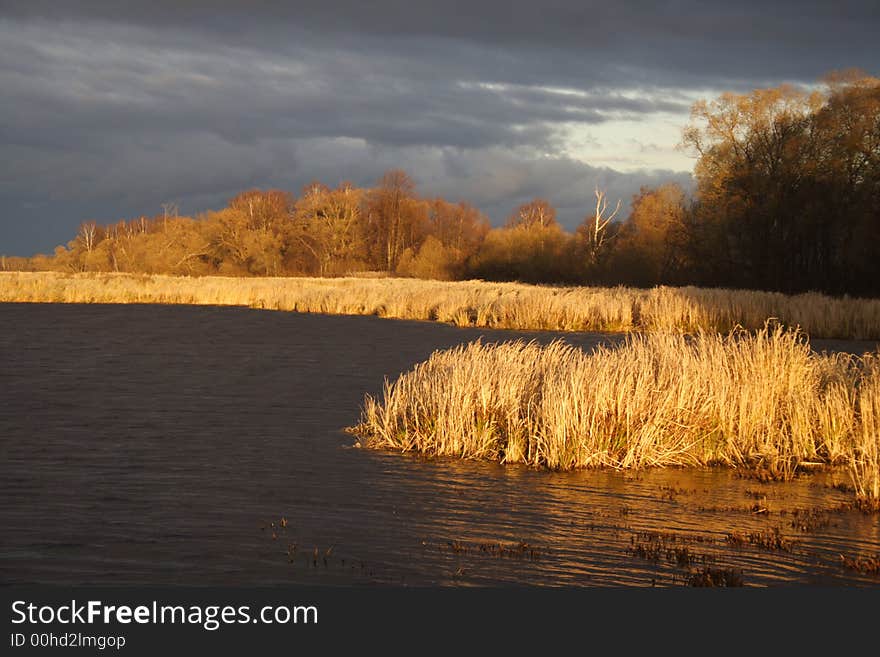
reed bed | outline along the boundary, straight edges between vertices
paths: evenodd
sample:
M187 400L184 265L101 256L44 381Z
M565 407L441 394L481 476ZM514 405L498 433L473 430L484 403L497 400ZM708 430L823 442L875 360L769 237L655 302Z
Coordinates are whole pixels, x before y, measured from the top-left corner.
M816 293L788 296L776 293L738 290L660 287L647 290L629 288L558 287L476 281L449 282L392 278L270 278L182 277L151 275L39 272L0 272L0 301L70 303L145 303L246 306L273 310L358 315L446 322L456 325L519 330L727 332L737 327L758 331L770 317L789 327L798 327L814 338L880 339L880 300L834 298Z
M866 370L857 394L858 419L849 459L851 475L857 496L863 506L869 510L880 511L880 356L865 356Z
M690 336L671 333L631 334L620 347L599 347L588 353L558 340L545 347L534 342L474 343L439 352L386 386L380 399L366 396L359 425L350 429L368 447L523 464L554 469L594 467L632 468L718 464L763 468L785 478L807 463L849 464L859 498L878 500L880 480L880 372L877 356L819 355L813 353L799 331L767 326L754 333L735 331L722 335L703 332Z

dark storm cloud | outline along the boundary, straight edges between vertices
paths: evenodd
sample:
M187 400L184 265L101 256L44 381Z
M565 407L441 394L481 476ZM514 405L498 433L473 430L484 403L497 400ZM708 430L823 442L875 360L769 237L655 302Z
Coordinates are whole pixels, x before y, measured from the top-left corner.
M78 222L89 217L104 221L155 211L163 200L177 200L187 212L220 205L241 188L277 186L295 190L313 178L371 184L388 167L404 166L415 177L424 193L471 200L499 221L517 203L537 194L552 199L569 225L588 210L594 184L607 185L610 195L628 198L641 184L688 176L669 172L614 172L565 157L562 126L599 126L610 120L685 114L694 89L744 88L786 80L812 82L826 70L856 65L877 72L877 3L810 3L574 2L311 2L90 2L0 2L0 142L4 155L0 164L0 253L44 251L72 234Z
M236 43L273 49L284 47L286 31L297 28L336 39L374 37L384 42L411 39L403 48L413 53L424 38L449 39L512 51L535 49L545 51L540 63L590 68L595 57L601 63L617 62L620 67L659 72L675 78L685 77L754 79L766 75L811 80L828 69L852 64L854 58L868 66L877 65L876 33L880 10L873 0L842 0L837 2L798 0L687 0L608 2L565 0L450 0L413 2L409 0L341 0L299 0L295 2L191 0L155 0L151 2L16 0L3 2L4 14L15 17L105 21L173 30L181 29Z
M413 143L477 147L498 144L539 144L550 136L544 124L568 121L599 123L613 115L682 110L686 104L665 99L627 98L602 90L576 96L551 89L512 85L486 85L453 77L437 77L438 69L429 61L414 70L412 60L387 54L374 54L365 65L362 52L336 48L322 50L316 39L300 34L282 54L261 54L217 44L180 42L160 48L144 44L151 34L91 26L73 32L55 31L49 36L45 24L3 35L10 53L0 74L12 102L0 110L6 139L47 139L42 129L51 129L59 140L87 142L110 127L145 133L212 130L231 140L325 136L363 137L377 142L405 145ZM476 63L462 75L480 75Z

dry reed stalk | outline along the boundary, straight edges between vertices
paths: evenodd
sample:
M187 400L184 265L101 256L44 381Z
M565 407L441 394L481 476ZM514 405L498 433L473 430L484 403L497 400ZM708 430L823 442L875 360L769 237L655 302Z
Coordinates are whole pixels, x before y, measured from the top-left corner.
M878 419L880 415L880 372L875 359L813 354L800 332L767 326L753 334L738 330L724 336L702 332L690 337L672 333L632 334L620 347L599 347L587 354L558 340L547 346L519 341L494 344L476 342L436 353L385 387L381 400L366 396L359 425L350 429L368 447L491 460L558 469L600 466L639 468L649 466L722 464L763 468L789 475L802 463L848 461L860 495L869 498L878 496Z
M880 510L880 356L865 356L866 372L857 394L858 418L857 427L852 436L850 467L851 476L858 500L868 510Z
M794 296L754 291L660 287L647 290L626 288L558 287L476 281L445 282L413 279L375 278L280 278L180 277L156 275L38 272L0 272L0 302L116 303L150 303L241 306L290 311L361 315L448 322L461 326L529 330L594 331L728 331L736 327L759 331L770 317L789 327L798 327L813 338L880 339L880 300L833 298L813 293Z

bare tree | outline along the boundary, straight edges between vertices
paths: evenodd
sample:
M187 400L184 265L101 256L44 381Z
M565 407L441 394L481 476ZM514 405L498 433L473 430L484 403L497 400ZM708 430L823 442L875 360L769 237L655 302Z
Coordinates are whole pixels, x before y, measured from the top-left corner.
M163 226L163 231L167 231L167 223L169 216L173 217L177 217L179 213L179 208L177 204L173 202L167 201L161 204L164 213Z
M415 182L401 169L389 169L381 178L377 187L372 190L367 198L365 212L368 229L377 265L390 272L395 270L402 254L406 248L414 245L416 234L425 217L418 212L415 194Z
M81 224L79 230L78 238L84 249L90 253L93 249L97 241L98 227L95 221L88 221Z
M590 222L588 237L588 252L589 264L594 265L599 262L607 245L608 239L607 229L612 220L616 217L621 207L621 202L619 198L613 211L607 217L608 205L606 192L596 186L595 191L597 202L594 216Z
M506 226L510 228L519 226L528 227L536 226L548 227L557 225L556 218L556 209L546 199L540 198L536 198L519 206L513 212L508 218Z

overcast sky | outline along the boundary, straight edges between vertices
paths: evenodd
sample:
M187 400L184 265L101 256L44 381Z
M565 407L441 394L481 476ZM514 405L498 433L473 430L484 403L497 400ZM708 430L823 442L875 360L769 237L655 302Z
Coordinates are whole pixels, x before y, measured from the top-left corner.
M104 222L159 213L162 202L175 201L186 214L223 206L236 192L252 187L298 190L314 178L333 186L342 180L370 186L391 166L407 169L422 194L472 202L499 225L515 206L537 195L550 199L569 228L588 214L596 184L627 202L641 185L689 181L694 159L676 148L693 100L785 82L811 84L829 70L856 67L880 75L880 2L780 2L517 0L419 2L415 0L307 0L289 3L180 1L0 1L0 253L22 255L48 251L72 238L81 220Z

